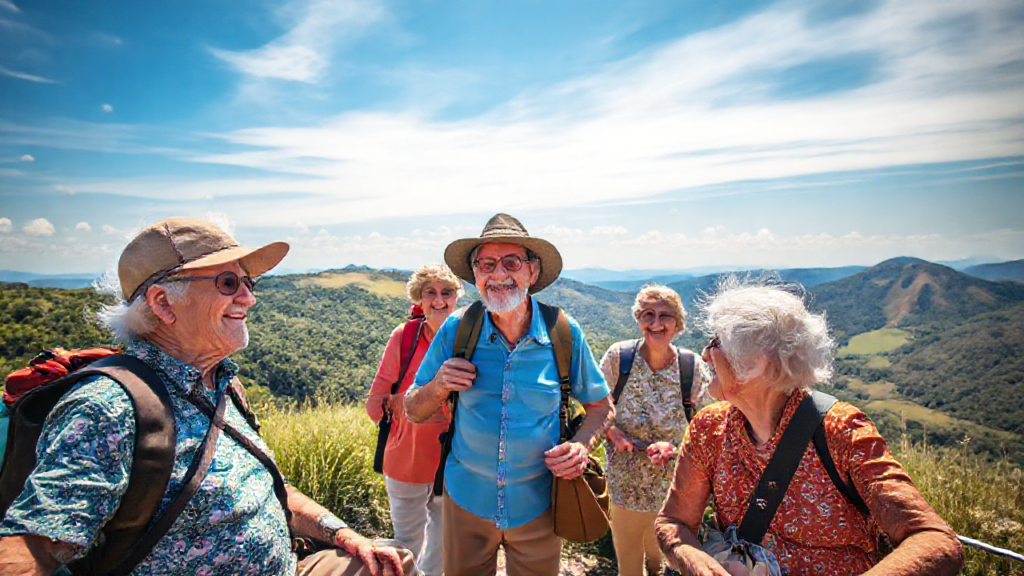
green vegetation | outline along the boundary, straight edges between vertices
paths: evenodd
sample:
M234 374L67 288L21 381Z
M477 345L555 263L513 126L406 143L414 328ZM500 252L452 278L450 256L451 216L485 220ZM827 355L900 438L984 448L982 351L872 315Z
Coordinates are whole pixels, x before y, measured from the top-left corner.
M891 351L901 346L910 340L910 334L904 330L893 328L885 328L857 335L850 339L848 344L837 351L837 356L858 355L872 355ZM878 367L879 363L877 361L873 367Z
M282 410L270 409L264 417L264 435L290 482L325 505L360 530L379 536L390 536L390 518L383 478L372 472L372 450L375 440L374 429L360 406L321 405ZM914 445L905 440L892 447L894 454L904 465L917 486L942 517L960 534L1013 550L1024 550L1024 472L1004 461L993 463L971 455L966 451ZM997 557L968 548L965 575L1024 574L1024 566L1001 563ZM609 547L589 545L576 550L612 556Z

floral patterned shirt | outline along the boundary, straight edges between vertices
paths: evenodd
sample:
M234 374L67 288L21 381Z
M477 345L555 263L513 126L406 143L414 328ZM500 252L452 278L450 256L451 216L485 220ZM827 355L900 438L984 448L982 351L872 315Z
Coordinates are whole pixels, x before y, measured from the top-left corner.
M630 374L617 404L614 425L625 434L649 443L666 440L679 449L687 426L680 385L678 357L660 371L654 371L638 351L635 356ZM652 463L645 451L619 452L608 446L606 473L611 500L619 507L635 511L658 512L671 483L674 465L669 463L659 466ZM697 410L706 398L710 375L706 364L697 356L694 366L691 400ZM619 372L619 343L612 346L603 357L600 366L610 387L614 388Z
M84 556L102 537L101 527L113 516L127 487L133 456L135 427L133 406L121 386L104 377L85 379L65 395L50 414L41 435L37 450L38 464L0 525L0 536L34 534L72 544L75 560ZM213 461L198 491L172 527L132 574L204 576L219 574L294 575L296 566L284 512L275 496L271 476L255 457L223 433L218 440ZM187 394L215 394L204 389L199 371L170 357L145 341L133 341L125 353L140 358L157 371L167 385L172 402L177 440L172 476L157 516L167 507L181 486L182 480L208 429L209 419L186 399ZM227 401L226 420L268 453L272 454L231 401ZM228 359L217 368L217 390L229 385L238 368Z

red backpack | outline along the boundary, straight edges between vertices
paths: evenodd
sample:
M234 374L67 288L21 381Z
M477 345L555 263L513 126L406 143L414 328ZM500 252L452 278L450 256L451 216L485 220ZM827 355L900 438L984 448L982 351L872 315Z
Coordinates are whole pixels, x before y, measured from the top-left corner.
M3 403L10 408L27 392L40 386L65 376L95 361L115 354L119 352L116 348L96 348L76 350L68 350L58 347L51 350L45 350L30 361L27 367L14 371L7 376L3 393Z

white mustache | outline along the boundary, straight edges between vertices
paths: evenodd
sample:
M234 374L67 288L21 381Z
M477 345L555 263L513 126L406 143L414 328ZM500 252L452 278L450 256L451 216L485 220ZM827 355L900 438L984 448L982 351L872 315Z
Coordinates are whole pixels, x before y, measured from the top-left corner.
M501 287L514 286L515 282L511 278L507 278L506 280L499 282L492 280L488 280L485 286L488 287Z

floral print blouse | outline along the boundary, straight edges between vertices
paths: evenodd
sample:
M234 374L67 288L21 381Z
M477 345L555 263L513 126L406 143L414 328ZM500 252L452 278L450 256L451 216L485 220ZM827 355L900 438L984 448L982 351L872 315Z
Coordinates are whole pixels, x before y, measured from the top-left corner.
M865 572L877 562L879 532L886 534L893 545L899 545L912 533L931 532L930 538L910 540L903 547L897 566L888 566L885 574L952 574L962 565L962 549L950 527L935 513L888 450L885 441L862 411L841 401L828 412L824 422L828 446L842 479L852 482L869 507L872 516L865 518L833 485L812 444L808 446L784 498L761 544L776 556L785 575L851 575ZM687 431L672 487L656 525L662 547L672 549L678 542L678 531L684 528L696 535L698 526L683 525L680 517L698 517L709 490L721 527L738 525L743 519L750 497L806 391L796 391L785 406L775 435L763 446L755 446L746 430L746 418L737 408L726 402L710 405L695 416Z
M626 435L649 443L667 441L677 448L681 445L687 425L680 385L678 357L660 371L653 371L639 351L635 355L629 377L617 404L614 425ZM671 462L659 466L652 463L645 451L617 452L608 441L606 475L612 501L621 508L634 511L659 512L671 483L674 466ZM697 410L705 398L710 377L708 368L701 358L696 357L690 398ZM619 343L612 346L603 357L600 367L610 388L614 389L619 373Z
M123 388L105 377L85 379L66 394L50 414L38 444L38 464L0 525L0 536L34 534L72 544L75 560L84 556L100 539L102 526L113 516L127 487L132 462L135 432L133 407ZM173 526L132 574L201 576L239 574L294 575L296 566L284 513L274 493L271 476L257 459L223 433L218 440L213 462L198 491ZM172 477L158 514L170 503L206 433L210 420L186 399L187 394L214 394L203 389L199 371L174 359L143 340L130 343L126 353L138 357L154 368L166 382L171 398L177 439ZM262 450L272 454L231 401L227 402L226 421L254 441ZM217 390L230 384L238 369L230 360L224 360L217 371Z

